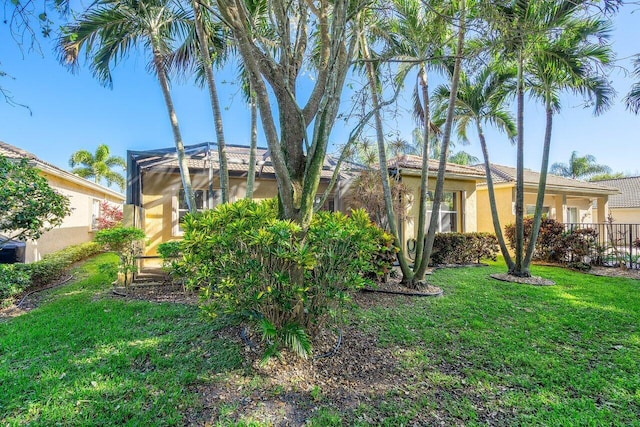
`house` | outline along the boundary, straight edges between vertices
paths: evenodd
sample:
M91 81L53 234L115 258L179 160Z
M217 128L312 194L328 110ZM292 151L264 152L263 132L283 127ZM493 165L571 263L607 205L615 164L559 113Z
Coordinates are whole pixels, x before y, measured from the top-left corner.
M479 199L478 187L485 179L484 173L473 167L448 163L445 170L444 194L440 209L440 216L437 232L474 232L478 229L476 212ZM388 163L390 174L398 179L405 185L409 192L407 211L404 220L400 221L399 231L401 240L411 253L411 244L417 236L418 205L422 164L422 157L413 155L402 155L390 160ZM437 160L428 160L429 177L428 181L429 197L431 199L435 190L437 173L439 165ZM432 201L428 201L427 212L430 217Z
M127 152L127 195L124 213L125 223L139 227L145 231L148 241L145 251L144 266L157 265L157 248L160 243L176 239L182 236L180 220L188 211L185 199L175 147L153 150ZM187 158L198 209L213 208L220 202L219 165L216 143L204 143L185 147L185 154ZM229 176L229 198L231 202L244 198L246 194L246 184L249 165L249 150L247 146L226 145ZM267 148L258 148L256 155L256 172L253 199L258 200L275 197L278 193L274 170ZM343 195L348 189L350 178L348 169L342 168L334 186L323 207L324 209L346 211ZM336 159L327 156L321 175L317 200L324 194L333 175Z
M25 262L29 263L39 260L45 255L75 244L91 241L96 230L96 221L100 215L100 202L105 201L116 204L122 204L124 200L123 195L103 186L80 177L42 160L30 153L9 144L0 141L0 155L10 159L19 159L26 158L32 166L36 167L46 179L51 188L68 197L70 201L71 213L60 226L46 232L36 241L27 241L25 251Z
M621 193L610 196L609 201L609 211L615 223L623 224L640 224L640 176L636 177L628 177L608 180L598 181L598 184L619 189Z
M619 193L618 189L599 183L581 181L555 175L548 173L542 212L549 217L563 223L604 223L607 218L609 197ZM502 226L515 222L516 168L507 166L492 164L491 169L499 218ZM477 223L477 230L483 232L494 232L486 182L478 184ZM524 193L525 215L533 215L537 196L540 174L528 169L524 169ZM475 167L484 172L484 165Z

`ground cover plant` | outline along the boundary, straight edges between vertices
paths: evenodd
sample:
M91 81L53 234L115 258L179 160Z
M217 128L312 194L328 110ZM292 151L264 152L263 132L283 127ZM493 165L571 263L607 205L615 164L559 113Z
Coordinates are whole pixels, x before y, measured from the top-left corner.
M0 424L205 425L346 425L640 425L640 300L637 280L595 276L556 267L533 267L533 273L555 280L556 286L540 287L490 280L487 275L503 271L500 262L481 268L437 269L428 280L446 291L443 298L416 298L364 293L356 295L340 350L330 358L281 363L274 359L265 369L249 362L251 353L238 337L238 331L217 322L202 321L195 306L115 299L104 292L111 278L97 271L106 254L88 263L82 279L46 294L38 308L20 317L0 321Z

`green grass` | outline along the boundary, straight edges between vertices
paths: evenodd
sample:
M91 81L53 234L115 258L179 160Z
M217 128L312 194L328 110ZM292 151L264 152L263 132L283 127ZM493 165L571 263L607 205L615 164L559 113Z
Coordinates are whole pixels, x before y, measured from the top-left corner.
M489 280L489 273L505 271L502 265L494 264L489 267L437 270L429 280L445 290L444 298L400 298L393 306L354 310L350 319L378 338L379 346L391 348L410 382L395 384L389 394L347 410L333 405L330 395L318 388L310 393L316 409L307 425L319 426L428 424L463 425L640 425L640 282L628 279L598 277L553 267L534 267L533 273L558 282L554 287L537 287ZM40 307L22 316L0 323L0 425L184 425L199 411L219 414L218 425L264 425L255 420L234 418L237 402L204 409L196 386L214 383L228 375L242 377L259 390L265 382L254 372L244 366L239 348L218 338L215 331L223 326L203 321L196 307L105 298L109 280L97 267L111 256L103 255L85 264L79 280L48 293Z
M420 372L414 392L420 398L415 401L405 400L401 407L406 412L421 411L422 401L437 406L450 423L481 424L493 419L491 413L498 413L505 424L566 425L640 425L640 282L628 279L598 277L553 267L534 267L533 274L554 280L557 286L539 287L502 282L486 278L491 272L503 272L504 266L495 264L487 269L477 268L438 270L429 280L445 290L445 298L420 300L390 308L381 308L358 312L357 316L374 333L378 334L381 345L401 348L399 355L407 368ZM385 415L392 417L400 413L396 408Z
M113 255L102 255L83 265L82 279L47 294L45 303L33 311L0 324L0 425L182 425L187 408L197 409L200 404L192 386L213 373L237 368L242 364L238 348L215 337L215 330L211 322L203 322L196 307L131 301L121 301L104 297L102 292L110 290L109 278L99 272L99 265L113 260Z

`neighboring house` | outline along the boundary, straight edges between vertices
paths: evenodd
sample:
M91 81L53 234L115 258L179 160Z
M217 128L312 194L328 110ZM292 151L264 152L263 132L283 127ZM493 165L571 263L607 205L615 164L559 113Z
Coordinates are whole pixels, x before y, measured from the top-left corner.
M145 265L156 265L157 248L160 243L182 237L180 219L188 212L183 189L175 148L127 152L127 196L125 210L125 223L139 227L145 231L148 241L144 255L152 259L145 260ZM198 209L212 208L221 202L218 155L215 143L204 143L185 147L185 153L188 158L189 169ZM249 148L244 146L226 145L230 181L229 198L231 202L244 198L246 194L246 185L249 160ZM267 148L257 148L256 173L253 198L257 200L275 197L277 193L275 174ZM323 208L329 210L347 210L343 203L343 194L348 188L350 177L348 171L343 171L339 175L335 185ZM335 164L334 159L328 157L324 165L316 199L320 200L332 177Z
M623 178L599 181L597 183L606 186L616 188L620 190L620 194L610 196L609 201L609 211L615 223L622 224L640 224L640 176L638 177L627 177Z
M563 223L600 223L605 222L608 211L608 203L609 197L618 194L619 190L603 184L581 181L550 174L548 174L543 205L543 213L549 217ZM497 209L502 227L515 222L516 168L492 164L491 170L495 191ZM477 222L479 231L494 232L486 182L478 185ZM528 169L524 169L525 215L533 215L538 191L538 186L540 174ZM475 166L479 170L484 171L484 166Z
M100 202L105 201L121 205L125 199L123 195L93 182L87 180L39 159L34 155L16 147L0 141L0 154L11 159L19 159L26 158L32 166L36 167L47 180L50 187L69 198L70 200L71 213L60 226L46 232L36 241L26 241L25 262L29 263L39 260L45 255L64 248L70 245L91 241L96 230L96 221L100 215Z
M437 232L474 232L478 230L476 213L479 195L477 190L478 184L484 181L484 173L473 167L447 163L445 171L444 194L440 209L440 215ZM413 250L411 242L417 237L418 206L422 161L422 157L411 155L404 155L392 159L388 162L390 173L400 179L410 192L407 211L405 220L400 223L399 231L401 240L409 251ZM429 198L431 199L435 190L437 172L439 164L437 160L429 160L428 164L429 174ZM432 202L429 201L427 207L428 216L427 226L430 216Z

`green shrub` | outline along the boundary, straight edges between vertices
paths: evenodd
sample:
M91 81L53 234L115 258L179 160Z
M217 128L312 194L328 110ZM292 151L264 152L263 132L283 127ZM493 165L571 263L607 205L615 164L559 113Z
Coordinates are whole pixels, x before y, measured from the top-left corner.
M93 242L81 243L83 244L74 245L53 253L44 256L42 260L33 263L27 264L0 265L0 300L13 297L29 289L43 287L61 278L73 263L83 260L101 251L101 247L97 244Z
M125 286L131 282L133 274L137 273L136 257L142 254L145 235L143 230L133 227L126 227L119 226L112 228L102 229L96 233L95 240L98 244L102 245L106 250L116 252L120 259L120 271Z
M30 281L29 274L12 264L0 264L0 307L5 305L5 301L19 294L30 285Z
M281 348L288 347L305 358L311 350L309 337L321 330L349 299L351 292L363 286L365 274L375 274L381 268L374 257L377 252L383 252L379 242L389 240L371 222L363 210L353 211L350 217L340 213L318 212L306 233L296 224L290 221L277 219L277 207L273 200L257 203L246 199L230 204L224 204L211 211L186 216L184 222L183 259L178 263L188 284L202 288L202 307L211 316L227 315L257 326L267 346L265 357L277 354Z
M42 260L28 264L16 264L16 267L28 273L31 281L31 287L37 287L44 286L62 277L64 274L73 263L80 261L96 254L101 251L101 247L93 242L87 242L77 245L73 245L59 251L44 256Z
M490 259L495 260L499 249L495 235L488 233L436 233L430 262L432 265L461 264L479 263L483 259Z
M169 242L164 242L158 245L157 251L162 260L162 269L166 272L173 278L182 281L188 275L184 265L181 261L183 258L183 241L167 241Z

